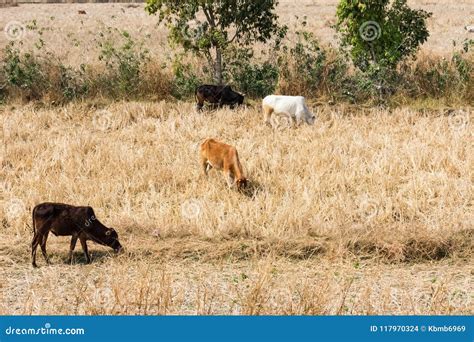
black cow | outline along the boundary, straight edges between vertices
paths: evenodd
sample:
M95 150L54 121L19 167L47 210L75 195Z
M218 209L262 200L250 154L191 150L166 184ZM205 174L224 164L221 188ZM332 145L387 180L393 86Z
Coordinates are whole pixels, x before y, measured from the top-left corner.
M197 87L195 91L195 97L197 102L196 107L198 111L202 109L205 101L210 103L215 104L219 107L225 106L229 106L233 108L237 105L242 105L244 100L244 96L232 90L229 85L224 86L208 85L202 85Z
M79 239L86 258L87 264L91 261L86 242L88 240L113 248L115 252L119 252L123 248L119 242L117 232L112 228L108 228L101 223L96 217L92 208L87 206L81 207L58 203L43 203L34 207L32 214L34 236L32 242L32 265L37 268L36 259L36 250L39 244L41 247L42 253L47 263L49 263L49 259L46 253L46 242L50 231L57 236L72 236L69 254L69 263L71 262L74 249L78 238Z

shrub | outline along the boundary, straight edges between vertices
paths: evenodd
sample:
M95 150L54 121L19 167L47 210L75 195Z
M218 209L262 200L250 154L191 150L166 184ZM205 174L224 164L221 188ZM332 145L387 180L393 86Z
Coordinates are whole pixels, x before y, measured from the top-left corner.
M39 98L41 94L47 86L47 79L44 74L42 69L42 65L32 52L21 53L19 49L15 47L14 42L8 44L4 50L4 58L2 62L2 71L4 75L6 86L25 94L27 99L35 98Z
M138 42L134 41L131 36L127 31L119 31L108 28L105 33L100 33L101 40L99 40L100 53L99 60L104 61L108 73L104 81L109 85L108 89L111 94L115 96L120 95L127 97L132 96L136 94L140 78L140 71L149 59L148 54L148 50L144 48L144 41Z
M289 94L299 94L314 95L320 88L326 64L326 51L320 47L319 43L312 33L304 30L297 30L295 34L297 39L293 44L283 44L281 48L281 52L278 58L278 63L280 75L280 89ZM302 21L302 26L306 26L306 21Z
M262 97L274 92L278 79L279 72L277 67L268 60L262 61L256 61L253 55L253 51L250 49L240 48L233 46L235 47L229 48L228 55L225 56L228 64L225 64L225 78L228 82L233 84L238 91L242 92L251 97Z
M251 97L263 97L274 92L278 79L278 71L277 67L268 62L265 62L261 64L245 64L233 73L233 84L242 92Z
M405 0L360 0L356 1L350 0L341 0L337 8L337 20L336 28L340 35L343 47L348 49L354 65L364 71L369 69L371 64L376 64L386 67L395 68L399 62L416 53L420 45L426 41L429 35L426 25L426 19L432 15L424 10L414 10L408 7Z
M193 69L191 65L182 62L182 56L177 56L173 63L173 72L174 76L172 90L172 94L175 98L179 99L183 99L194 95L195 89L202 83L198 76L192 71Z
M412 66L407 68L402 74L404 79L404 87L409 93L411 97L417 97L419 96L437 98L448 97L459 98L472 99L473 82L472 78L474 67L474 62L472 57L472 53L468 54L456 52L449 58L432 58L425 56L412 64Z
M79 70L59 64L58 66L59 70L59 82L58 86L61 92L61 94L64 100L68 101L82 97L83 97L88 93L89 89L89 85L85 79L86 66L82 63Z

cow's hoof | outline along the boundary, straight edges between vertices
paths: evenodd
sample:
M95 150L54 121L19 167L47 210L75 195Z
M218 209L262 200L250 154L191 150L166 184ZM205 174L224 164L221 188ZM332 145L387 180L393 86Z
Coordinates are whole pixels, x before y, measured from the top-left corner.
M37 264L35 263L33 263L32 266L34 268L38 268Z

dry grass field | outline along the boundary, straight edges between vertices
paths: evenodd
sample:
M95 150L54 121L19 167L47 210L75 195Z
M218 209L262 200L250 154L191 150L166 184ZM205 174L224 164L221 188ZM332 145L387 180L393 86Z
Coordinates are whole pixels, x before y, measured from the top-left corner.
M258 104L233 111L226 109L196 114L192 102L113 102L97 99L58 107L37 103L9 103L0 105L1 145L0 178L0 314L470 314L474 313L474 196L473 108L434 109L405 107L391 109L322 104L309 100L318 118L315 125L288 129L283 122L275 122L273 128L264 125ZM155 32L156 18L149 18L141 8L128 8L126 4L23 5L0 10L0 28L11 20L37 19L41 25L52 21L51 46L71 64L95 60L94 52L83 46L63 45L71 32L86 43L98 26L113 24L134 32ZM92 206L102 223L117 230L125 252L117 256L109 249L89 242L93 262L87 266L78 245L73 266L66 263L69 239L50 235L47 248L53 265L47 266L38 252L39 270L30 267L31 208L45 200ZM451 39L462 39L474 11L474 5L467 1L411 1L435 14L429 23L432 34L422 53L442 53L451 48ZM227 188L224 177L214 170L207 181L201 174L197 146L206 137L213 137L236 146L251 186L244 194ZM290 22L295 14L305 14L314 19L310 26L325 42L332 42L335 1L306 1L298 9L290 8L290 1L281 1L282 21ZM150 51L164 59L168 50L163 29L159 27L151 39ZM86 9L86 17L77 17L77 9ZM0 34L0 47L6 43Z
M86 313L302 313L310 314L325 313L472 313L474 288L472 262L474 244L472 183L473 179L472 117L461 111L455 117L404 109L389 111L373 109L363 111L348 107L318 107L318 124L294 129L264 127L259 109L225 110L202 114L195 114L191 103L114 103L99 109L80 103L59 109L9 105L2 108L4 148L2 175L3 214L1 236L2 296L0 310L5 313ZM78 248L75 265L65 265L69 239L50 236L48 247L54 266L46 266L40 255L40 270L31 269L28 249L32 233L30 213L35 203L51 201L93 205L102 222L117 229L127 252L116 257L105 248L92 244L94 263L86 266ZM223 176L214 171L207 181L200 174L197 144L208 135L236 145L252 187L246 194L227 189Z

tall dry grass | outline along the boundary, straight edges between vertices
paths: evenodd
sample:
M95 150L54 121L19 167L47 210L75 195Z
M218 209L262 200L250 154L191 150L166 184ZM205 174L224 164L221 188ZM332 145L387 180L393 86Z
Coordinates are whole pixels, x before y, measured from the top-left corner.
M92 100L58 106L57 92L48 93L42 102L24 104L14 101L0 105L0 280L0 314L436 314L472 314L474 310L473 158L472 97L448 102L467 104L438 110L439 104L420 98L413 107L388 108L312 105L319 118L315 126L290 129L275 121L273 129L263 125L258 100L253 107L196 114L190 102L161 101L171 86L171 70L160 66L172 57L163 27L155 27L156 18L147 16L142 8L130 8L123 4L69 4L65 5L25 5L0 11L0 27L14 18L25 23L36 18L39 27L52 27L42 34L47 46L66 65L77 67L82 63L93 66L93 73L100 71L95 38L106 26L125 28L133 35L146 37L146 33L154 33L148 40L153 61L143 73L139 93L149 93L156 102L111 102L98 86L92 90L98 95ZM93 206L101 222L116 229L127 252L116 257L107 248L89 243L94 263L86 265L78 246L74 265L65 264L70 239L50 236L47 247L53 264L47 267L39 255L39 270L30 267L31 208L43 200ZM419 58L420 71L440 70L440 56L452 54L451 40L463 41L471 4L467 1L429 2L417 0L410 4L435 12L429 23L432 35ZM200 174L198 144L208 136L236 145L251 186L245 194L228 189L223 176L213 170L207 181ZM296 8L291 1L280 1L281 22L291 25L298 21L293 15L309 15L308 26L324 44L334 44L333 20L337 1L304 1ZM433 88L431 84L413 83L419 93ZM24 37L25 50L35 42L34 35ZM79 18L76 10L85 8L87 15ZM200 63L192 57L189 62L198 69ZM0 35L0 46L5 46L4 35Z
M292 129L276 125L273 129L263 125L259 107L195 114L192 103L170 103L120 102L107 105L80 103L59 107L46 107L9 105L0 107L2 123L1 252L2 294L0 309L3 313L124 314L188 313L307 314L387 313L426 314L472 313L473 207L473 157L472 114L470 109L430 113L403 108L390 110L337 106L314 106L319 118L315 126ZM94 262L86 267L78 248L75 265L64 265L69 239L51 236L47 244L54 266L45 266L41 258L38 272L30 269L29 246L32 232L30 215L33 206L45 200L93 206L102 223L116 228L127 253L115 258L107 249L91 243ZM236 145L251 186L247 194L228 189L222 175L213 171L207 181L200 174L197 144L208 136Z

